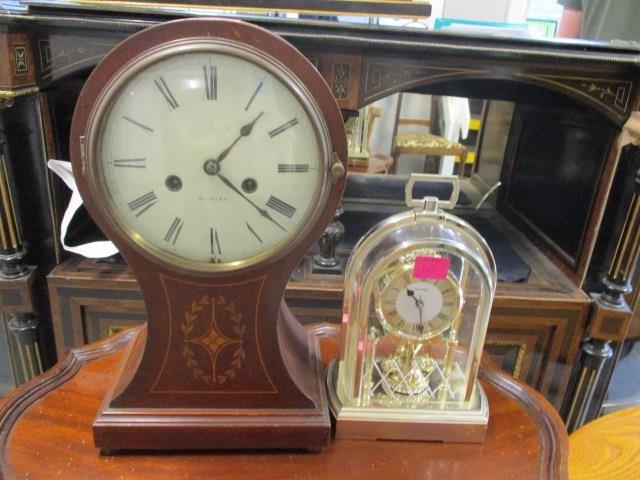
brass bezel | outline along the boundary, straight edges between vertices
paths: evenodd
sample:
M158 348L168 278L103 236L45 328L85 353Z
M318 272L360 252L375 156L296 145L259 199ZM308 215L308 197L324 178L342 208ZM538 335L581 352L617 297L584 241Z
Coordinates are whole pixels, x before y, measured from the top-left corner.
M317 103L306 87L284 64L267 54L251 46L230 40L194 38L177 40L161 44L144 52L124 65L109 81L98 97L88 118L84 141L83 172L93 196L104 201L95 202L107 222L133 248L146 257L169 268L179 267L184 270L210 273L236 271L279 259L293 246L298 244L314 226L327 200L331 185L331 143L328 129ZM316 136L321 158L315 190L309 208L309 217L301 221L292 232L274 245L255 255L230 262L218 263L190 260L160 248L140 236L128 223L124 215L120 214L114 206L104 180L103 166L98 153L103 125L111 112L113 103L128 82L145 69L165 59L179 55L202 52L235 56L261 67L282 82L300 103L307 114Z
M463 293L462 289L453 275L449 273L446 279L456 292L457 304L453 314L445 326L438 329L431 330L427 334L415 335L407 333L396 327L388 320L382 308L382 303L387 289L397 277L401 276L406 272L410 272L413 267L413 263L406 265L397 260L393 265L390 265L383 271L375 285L373 293L375 310L377 317L384 329L399 337L416 341L425 341L440 335L448 328L452 325L456 324L461 314L464 303ZM389 280L382 281L384 277L390 277ZM412 253L421 253L419 249Z

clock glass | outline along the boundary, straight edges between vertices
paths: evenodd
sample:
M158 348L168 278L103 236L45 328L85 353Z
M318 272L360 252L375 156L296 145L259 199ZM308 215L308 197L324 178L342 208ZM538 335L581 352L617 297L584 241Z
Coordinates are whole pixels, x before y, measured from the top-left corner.
M376 308L379 318L386 328L403 337L409 338L424 339L432 337L441 333L452 325L459 313L462 305L462 293L459 285L452 276L442 279L417 279L413 277L411 268L402 268L397 271L388 273L379 284L376 291L377 301Z
M472 226L455 216L441 210L442 206L453 207L459 186L458 178L412 174L406 189L407 205L413 209L387 218L367 232L353 250L346 268L340 357L328 370L327 379L331 408L337 418L337 438L368 438L477 441L483 438L488 416L486 397L476 379L496 283L495 262L486 242ZM452 200L442 200L432 197L419 200L411 198L413 184L419 181L429 183L452 183ZM472 427L457 431L462 424Z
M248 47L224 43L201 43L164 46L132 63L105 90L92 117L87 161L90 177L104 195L107 214L135 245L169 263L204 270L231 269L258 262L292 245L312 222L327 192L328 144L326 127L311 96L297 79L275 61Z

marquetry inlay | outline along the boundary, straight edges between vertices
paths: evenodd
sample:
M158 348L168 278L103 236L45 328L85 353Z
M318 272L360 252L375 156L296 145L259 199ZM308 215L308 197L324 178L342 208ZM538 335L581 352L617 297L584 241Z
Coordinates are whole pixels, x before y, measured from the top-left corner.
M369 103L390 93L413 86L442 79L456 77L485 75L492 72L488 70L429 66L405 63L392 63L380 61L370 61L365 64L364 102Z
M626 113L629 106L633 85L633 81L628 81L609 79L603 79L557 75L518 73L517 77L528 78L546 84L550 84L554 86L578 96L585 97L591 101L596 103L608 110L619 115Z

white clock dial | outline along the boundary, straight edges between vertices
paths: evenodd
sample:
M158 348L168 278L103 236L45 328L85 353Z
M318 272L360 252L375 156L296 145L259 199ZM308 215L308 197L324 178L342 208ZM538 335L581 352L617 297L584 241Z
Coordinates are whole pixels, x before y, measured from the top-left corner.
M101 125L96 153L97 163L112 212L121 226L135 242L151 245L153 250L174 260L216 265L243 261L292 243L317 207L318 195L323 186L326 161L318 132L318 121L314 122L297 93L278 76L259 64L242 57L224 53L194 51L168 56L140 70L119 88Z
M404 337L419 338L429 338L442 332L452 324L459 313L462 301L462 296L459 285L451 278L440 280L429 280L415 279L408 270L395 276L383 286L382 290L378 293L377 310L383 324L390 330Z
M395 300L395 308L399 316L411 323L415 325L422 325L429 324L436 316L440 314L443 307L444 301L443 295L440 290L434 284L421 281L412 283L401 289Z

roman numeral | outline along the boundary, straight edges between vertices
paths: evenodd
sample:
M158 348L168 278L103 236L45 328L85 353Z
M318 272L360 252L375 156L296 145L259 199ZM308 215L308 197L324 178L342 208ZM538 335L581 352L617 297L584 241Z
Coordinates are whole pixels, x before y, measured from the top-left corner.
M299 119L295 118L291 120L280 126L269 132L270 137L272 137L272 138L290 128L298 124L298 120Z
M175 218L164 237L164 241L175 245L176 242L179 236L184 222L181 218L175 216Z
M154 192L150 191L128 203L128 206L132 212L134 212L136 217L138 217L150 208L157 203L157 198Z
M221 249L217 229L210 228L210 245L211 259L211 263L220 263L219 255L221 255Z
M309 172L309 164L278 164L278 173L305 173Z
M398 322L398 327L402 329L404 328L405 324L406 323L404 319L400 318Z
M266 205L276 211L290 218L295 214L296 208L277 198L272 195L267 202Z
M261 81L258 85L256 89L252 95L250 99L245 108L245 111L247 111L251 105L253 101L262 87L263 85L263 81Z
M255 237L260 243L263 243L262 239L260 237L250 225L248 222L245 222L248 229Z
M149 133L153 133L153 129L137 121L125 115L123 115L123 119L149 132Z
M169 104L172 109L176 109L179 105L172 93L169 89L163 77L161 75L159 78L154 80L154 83L165 99Z
M132 159L117 159L113 161L114 167L131 168L146 168L146 158L134 158Z
M205 82L206 98L208 100L217 100L217 66L209 65L210 66L203 65L204 78Z

